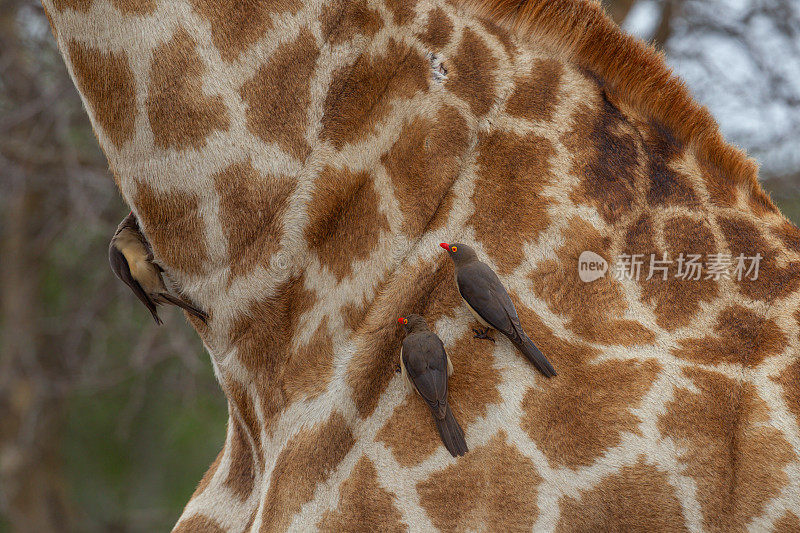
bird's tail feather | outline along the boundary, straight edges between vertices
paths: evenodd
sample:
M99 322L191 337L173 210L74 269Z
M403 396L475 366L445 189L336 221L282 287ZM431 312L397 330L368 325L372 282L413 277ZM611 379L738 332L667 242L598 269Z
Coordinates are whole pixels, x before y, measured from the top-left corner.
M440 436L445 446L453 457L462 456L468 451L467 445L465 441L462 429L456 420L449 405L447 405L445 416L442 420L435 416L434 417Z
M553 377L557 375L556 371L549 361L535 345L531 339L522 332L518 344L518 348L536 367L539 371L547 377Z
M169 302L183 309L189 313L202 321L203 323L207 323L208 315L204 312L181 299L173 296L167 293L162 293L159 295Z
M157 325L162 325L163 323L159 316L155 307L155 306L150 307L148 305L148 309L150 312Z

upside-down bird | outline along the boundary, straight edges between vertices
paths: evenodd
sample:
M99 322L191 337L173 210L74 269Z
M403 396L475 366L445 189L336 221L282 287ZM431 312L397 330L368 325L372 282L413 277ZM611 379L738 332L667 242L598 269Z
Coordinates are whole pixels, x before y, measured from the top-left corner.
M410 390L415 391L423 398L431 410L437 428L443 443L453 457L464 455L468 450L461 427L456 420L448 403L448 378L453 372L452 364L439 337L429 329L427 324L421 316L412 314L399 319L399 323L403 325L406 335L402 343L400 355L400 365L403 378Z
M455 278L457 287L462 298L476 319L486 328L482 331L475 330L476 338L494 340L487 336L490 327L505 335L547 378L555 376L556 372L552 365L531 340L523 330L512 300L496 274L489 266L479 260L475 251L469 246L458 243L440 243L441 247L447 250L455 266Z
M109 261L112 269L118 278L123 281L149 310L158 325L162 323L157 311L158 306L164 304L171 304L179 307L206 323L208 315L183 299L170 294L162 278L163 269L154 262L151 247L141 231L135 215L131 212L119 225L109 245Z

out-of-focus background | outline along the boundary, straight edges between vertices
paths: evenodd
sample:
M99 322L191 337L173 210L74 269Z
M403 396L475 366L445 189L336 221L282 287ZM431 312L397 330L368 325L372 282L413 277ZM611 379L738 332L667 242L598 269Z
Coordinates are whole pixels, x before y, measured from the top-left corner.
M226 406L201 343L178 311L164 310L165 325L159 328L107 266L107 243L117 224L127 213L59 54L39 2L32 0L0 0L0 531L168 531L225 438ZM727 137L761 161L763 183L790 218L800 224L800 3L795 0L611 0L603 3L623 28L663 47L671 64L719 120Z

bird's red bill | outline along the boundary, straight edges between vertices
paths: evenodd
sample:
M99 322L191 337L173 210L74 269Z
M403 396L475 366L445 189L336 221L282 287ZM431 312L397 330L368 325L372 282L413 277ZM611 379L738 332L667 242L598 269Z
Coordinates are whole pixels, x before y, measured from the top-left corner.
M444 249L449 251L449 247L450 248L448 243L440 243L440 247L442 247Z

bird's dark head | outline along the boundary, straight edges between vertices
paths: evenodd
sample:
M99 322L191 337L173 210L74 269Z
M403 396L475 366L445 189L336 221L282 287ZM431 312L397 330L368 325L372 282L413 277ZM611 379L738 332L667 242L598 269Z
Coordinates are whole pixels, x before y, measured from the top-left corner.
M467 245L460 243L440 243L440 246L446 250L453 261L456 265L464 264L477 259L477 255L474 249Z
M124 230L129 230L138 233L142 233L137 219L133 212L131 211L128 216L125 217L119 225L116 231L117 234Z
M428 329L427 323L425 322L424 318L419 315L415 314L411 314L406 316L398 318L398 323L402 325L407 334L413 331L426 330Z

